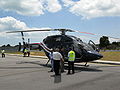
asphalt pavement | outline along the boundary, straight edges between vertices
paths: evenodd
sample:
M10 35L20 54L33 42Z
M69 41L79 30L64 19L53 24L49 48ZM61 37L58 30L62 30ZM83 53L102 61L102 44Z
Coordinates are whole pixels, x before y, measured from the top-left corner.
M45 65L48 60L46 57L37 57L33 56L29 57L16 56L12 55L6 55L6 58L1 58L0 56L0 90L120 90L120 78L119 80L120 72L120 65L103 64L95 63L88 63L89 65L89 67L84 67L80 65L82 64L76 64L75 67L75 74L69 75L67 75L67 63L65 66L65 72L60 75L62 76L56 76L55 77L54 72L50 72L50 64L47 66L45 66Z
M94 60L96 61L92 61L91 63L95 63L104 64L109 64L116 65L120 65L120 62L118 61L114 61L110 60L112 61L102 60ZM47 56L38 56L32 55L29 57L34 58L39 58L48 59ZM21 56L23 55L15 54L10 54L8 55L17 56Z

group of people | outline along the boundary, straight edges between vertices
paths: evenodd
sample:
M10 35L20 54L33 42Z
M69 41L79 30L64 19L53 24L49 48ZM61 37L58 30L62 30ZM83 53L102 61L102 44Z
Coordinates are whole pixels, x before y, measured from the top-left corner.
M55 75L60 75L62 71L63 73L64 71L64 59L61 53L60 52L59 48L56 48L52 53L51 59L51 63L52 69L55 73ZM70 49L69 53L68 51L68 72L67 73L68 75L71 74L70 70L71 71L72 70L72 74L74 74L75 73L74 68L75 54L74 50L73 49Z
M55 75L61 75L61 72L64 72L64 54L63 56L61 52L59 51L62 51L58 48L54 49L56 50L51 50L50 54L51 64L51 71L54 71L55 73ZM74 71L74 65L75 57L75 53L73 49L69 49L71 50L68 52L68 73L67 71L68 76L70 73L71 75L70 70L72 70L72 74L76 73Z
M29 58L30 54L30 50L27 48L25 48L23 52L23 57L24 57L28 56ZM5 58L5 50L4 49L2 50L1 51L2 58Z
M61 49L61 50L58 48L53 49L55 50L47 48L45 45L41 44L42 47L48 52L49 52L49 57L51 58L49 58L51 61L51 71L54 71L55 73L55 75L61 75L61 72L64 72L64 52L63 54L64 50ZM68 53L68 70L67 74L71 74L70 71L71 70L72 70L72 74L76 73L74 72L74 68L75 54L74 50L71 48L70 49ZM30 54L30 50L26 48L25 47L24 54L24 58L28 53L28 57ZM6 57L5 56L5 50L1 50L2 58Z

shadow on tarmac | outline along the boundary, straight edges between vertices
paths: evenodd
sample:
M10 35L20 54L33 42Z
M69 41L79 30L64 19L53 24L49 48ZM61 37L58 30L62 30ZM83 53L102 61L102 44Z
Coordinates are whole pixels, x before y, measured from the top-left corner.
M28 69L33 68L31 69L35 68L38 69L42 67L16 67L18 66L14 67L9 67L11 66L7 67L0 67L0 69Z
M46 67L50 67L50 65L47 66L47 65L39 63L41 61L22 61L20 62L15 63L18 64L28 64L26 63L34 64Z
M51 75L51 77L54 77L54 83L56 83L56 84L61 82L62 80L61 79L61 75L59 75L55 76L57 75Z
M75 65L75 71L78 72L84 71L93 72L102 72L102 70L100 70L97 68L91 67L93 68L89 67L83 67L82 65L82 67L79 65ZM42 66L51 68L50 67L52 66L49 64L47 65L39 63L40 62L32 62L26 61L28 62L21 62L20 64L30 63L31 64L36 64ZM68 67L65 63L65 68L64 66L65 70L68 70Z
M103 71L95 68L85 67L75 67L76 72L88 71L89 72L101 72Z
M20 66L13 67L9 67L11 66L7 67L0 67L0 69L24 69L37 68L41 68L45 67L50 68L51 66L49 63L48 65L40 63L40 61L19 61L21 62L16 62L16 64L34 64L39 65L44 67L28 67L30 66L26 67L21 67L23 66L19 67ZM94 72L102 72L102 70L100 70L97 68L95 67L94 69L94 65L91 69L91 67L84 67L79 65L75 65L75 72L78 73L83 71ZM65 68L64 66L65 70L68 70L68 67L65 63Z
M47 66L43 64L41 64L37 61L18 61L20 62L16 62L16 64L28 64L26 63L30 64L34 64L42 66L45 66L43 67L37 67L39 66L33 67L34 66L30 67L28 66L24 67L26 66L22 66L20 67L21 66L16 66L12 67L14 66L1 67L0 68L1 69L30 69L31 67L31 69L35 68L38 69L46 67L50 67L51 66Z

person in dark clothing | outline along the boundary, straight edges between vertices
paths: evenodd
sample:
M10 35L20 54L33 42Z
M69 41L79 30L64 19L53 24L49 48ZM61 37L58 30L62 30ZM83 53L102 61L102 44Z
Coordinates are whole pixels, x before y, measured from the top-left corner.
M64 61L62 61L60 62L61 66L61 72L64 72ZM60 52L64 60L64 48L61 48L59 52Z

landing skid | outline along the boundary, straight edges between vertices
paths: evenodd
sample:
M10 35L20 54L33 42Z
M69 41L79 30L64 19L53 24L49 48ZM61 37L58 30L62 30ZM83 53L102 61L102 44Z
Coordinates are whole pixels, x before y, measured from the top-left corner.
M47 66L50 60L50 58L45 65Z
M84 66L87 67L89 67L89 65L87 65L87 61Z
M74 64L80 66L89 67L91 65L87 65L87 61L86 63L81 65L82 64Z

